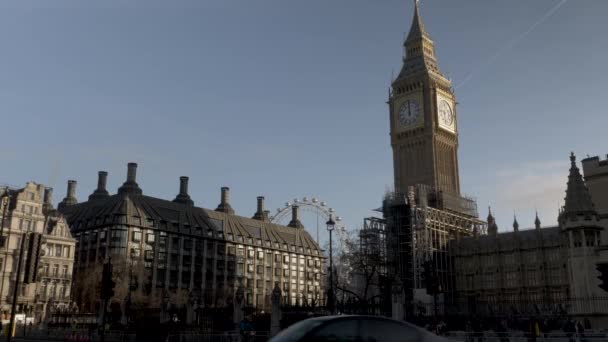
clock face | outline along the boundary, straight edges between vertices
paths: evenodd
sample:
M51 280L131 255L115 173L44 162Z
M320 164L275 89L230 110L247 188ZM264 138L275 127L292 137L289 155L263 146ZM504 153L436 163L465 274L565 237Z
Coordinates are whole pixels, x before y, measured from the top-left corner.
M399 121L402 126L411 126L417 123L420 116L420 107L417 101L412 99L409 99L402 103L399 109L398 117L399 115Z
M450 127L454 124L454 115L451 107L447 100L441 99L439 103L438 109L439 117L440 122L445 126Z

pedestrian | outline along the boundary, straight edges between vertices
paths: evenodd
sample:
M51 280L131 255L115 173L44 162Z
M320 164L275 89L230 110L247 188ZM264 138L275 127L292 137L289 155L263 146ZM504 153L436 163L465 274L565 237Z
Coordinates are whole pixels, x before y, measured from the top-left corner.
M575 342L575 327L574 323L570 318L564 325L563 329L566 334L568 338L569 342Z
M468 320L465 326L465 338L466 342L473 342L472 331L472 325L470 320Z
M536 342L539 335L539 328L538 323L536 319L530 319L528 327L528 341L532 342Z
M577 341L581 341L584 336L584 329L585 331L583 324L582 325L581 321L577 321L576 326Z
M253 331L253 327L251 323L247 318L248 317L244 317L239 324L239 328L241 337L241 341L246 342L250 341Z

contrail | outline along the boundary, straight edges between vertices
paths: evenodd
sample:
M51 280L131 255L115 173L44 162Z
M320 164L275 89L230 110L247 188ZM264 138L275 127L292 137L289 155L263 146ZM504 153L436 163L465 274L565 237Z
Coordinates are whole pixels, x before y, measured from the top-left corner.
M545 22L549 18L563 5L569 0L560 0L560 1L535 22L530 28L521 34L510 41L493 55L478 68L468 73L464 79L454 88L458 89L472 79L474 75L486 68L490 65L499 57L507 51L512 49L515 45L529 34L538 26Z

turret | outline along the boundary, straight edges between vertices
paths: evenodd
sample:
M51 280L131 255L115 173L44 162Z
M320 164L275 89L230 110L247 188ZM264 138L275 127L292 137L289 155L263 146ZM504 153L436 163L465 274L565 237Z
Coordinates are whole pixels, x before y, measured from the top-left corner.
M599 244L599 231L604 230L599 223L600 218L595 208L588 190L584 182L576 163L576 157L572 152L570 158L571 163L565 199L565 204L558 218L559 225L563 232L567 233L570 240L570 247L578 247L593 246Z
M491 207L488 207L488 215L487 219L488 229L488 234L491 235L497 235L498 229L495 219L492 214L491 209Z
M536 212L536 215L534 223L535 224L535 228L537 229L541 229L541 222L538 216L538 212Z

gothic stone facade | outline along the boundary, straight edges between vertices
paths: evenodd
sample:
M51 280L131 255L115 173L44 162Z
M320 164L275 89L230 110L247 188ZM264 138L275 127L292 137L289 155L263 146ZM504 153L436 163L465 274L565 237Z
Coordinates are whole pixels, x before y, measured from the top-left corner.
M241 283L245 290L245 304L268 309L272 291L277 284L281 287L285 303L298 304L320 304L324 298L323 273L324 257L322 251L298 220L296 206L289 227L268 222L268 212L263 209L263 197L258 197L258 209L251 219L235 215L229 203L229 188L222 188L221 204L214 210L196 207L188 194L188 178L182 176L179 195L172 201L145 196L136 182L136 164L130 162L126 181L116 194L110 195L105 188L107 173L100 172L97 189L86 202L80 203L73 197L75 182L70 180L68 194L61 205L76 239L76 267L77 279L111 257L113 264L123 263L127 272L137 269L144 275L137 282L149 305L158 307L159 298L168 296L171 305L181 306L186 300L195 301L206 307L222 307L232 300L235 290ZM122 302L126 293L117 293L113 301Z
M8 319L10 311L15 285L21 240L25 236L35 232L43 234L43 242L41 256L39 263L37 283L22 284L25 260L22 260L22 272L17 301L17 312L26 313L37 321L44 319L47 314L54 311L68 308L70 303L75 244L64 217L52 208L51 201L52 189L43 186L29 181L23 188L13 189L8 187L0 188L0 196L2 200L0 206L0 219L4 244L0 252L0 269L2 273L0 284L0 303L3 319Z
M564 205L558 217L559 226L542 228L537 216L534 229L520 230L516 219L513 224L513 232L499 233L491 211L488 217L489 234L452 241L451 252L454 259L457 298L456 306L460 313L496 315L551 316L566 314L605 323L608 316L608 294L600 290L596 263L608 261L605 254L608 243L604 236L608 223L608 219L597 214L591 194L598 193L594 182L584 182L572 154L570 172Z

